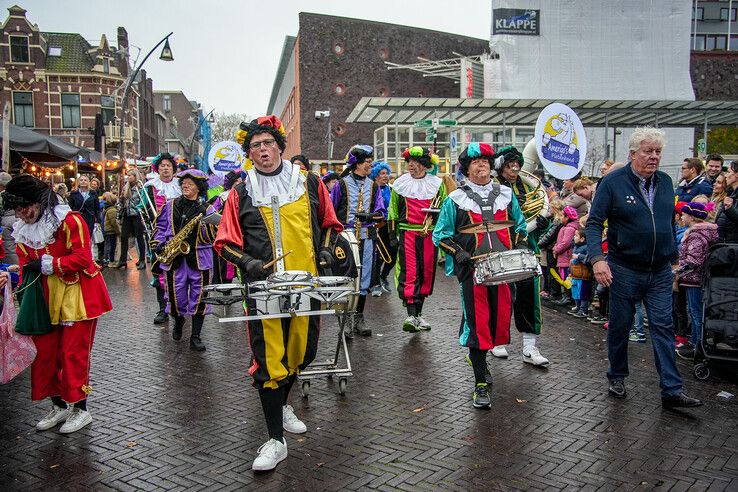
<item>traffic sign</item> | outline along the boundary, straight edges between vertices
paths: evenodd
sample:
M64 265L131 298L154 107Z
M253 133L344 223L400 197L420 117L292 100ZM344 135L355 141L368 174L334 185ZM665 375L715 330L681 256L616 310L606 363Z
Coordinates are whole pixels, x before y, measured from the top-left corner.
M456 131L451 133L450 142L450 147L452 151L456 151L458 148L458 139Z
M425 120L419 120L414 123L414 126L420 128L425 127L429 127L433 126L433 120L427 119Z
M698 153L701 154L705 154L706 148L706 144L705 139L698 139L697 148L698 146Z
M438 120L438 125L441 126L455 126L459 123L455 120L451 119L442 119Z
M436 138L436 134L426 134L425 141L426 142L434 142L435 138Z

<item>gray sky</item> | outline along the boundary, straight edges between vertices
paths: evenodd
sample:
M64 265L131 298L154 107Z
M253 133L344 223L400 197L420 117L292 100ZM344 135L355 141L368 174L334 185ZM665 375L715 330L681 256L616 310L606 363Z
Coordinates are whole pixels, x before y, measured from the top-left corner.
M10 0L2 2L6 7L16 3L28 11L27 18L45 32L78 32L95 45L104 32L113 46L117 44L117 26L124 26L128 30L130 44L142 48L140 59L165 35L174 30L170 41L175 61L166 63L158 60L159 51L152 55L144 67L153 79L155 90L182 90L189 98L199 101L207 111L214 108L217 112L240 113L256 116L265 113L285 35L296 35L298 30L298 13L303 11L407 25L489 39L491 8L491 0L466 0L459 2L444 0L376 0L361 2L330 0L299 1L289 0L257 2L250 0L179 0L123 0L115 2L104 0ZM2 21L7 17L7 11L1 11ZM132 51L133 58L137 53L135 47Z

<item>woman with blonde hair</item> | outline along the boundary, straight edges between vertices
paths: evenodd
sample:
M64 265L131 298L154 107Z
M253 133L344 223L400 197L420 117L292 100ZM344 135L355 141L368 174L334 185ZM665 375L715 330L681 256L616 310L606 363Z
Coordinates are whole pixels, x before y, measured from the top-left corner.
M127 268L128 242L130 236L132 235L136 238L138 249L138 260L136 265L139 270L145 269L145 255L146 249L144 237L144 229L142 220L140 215L141 193L143 187L138 169L132 168L126 171L127 178L121 195L119 199L120 203L121 231L121 250L118 263L113 267L118 268Z

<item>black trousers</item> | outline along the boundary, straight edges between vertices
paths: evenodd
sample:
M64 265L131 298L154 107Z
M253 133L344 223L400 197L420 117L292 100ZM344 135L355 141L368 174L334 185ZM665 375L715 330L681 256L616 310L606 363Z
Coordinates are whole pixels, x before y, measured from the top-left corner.
M134 216L124 216L123 218L121 230L121 250L119 263L126 263L128 251L128 241L131 236L135 237L137 243L139 255L139 262L145 260L146 249L146 245L144 237L144 228L143 223L139 214Z

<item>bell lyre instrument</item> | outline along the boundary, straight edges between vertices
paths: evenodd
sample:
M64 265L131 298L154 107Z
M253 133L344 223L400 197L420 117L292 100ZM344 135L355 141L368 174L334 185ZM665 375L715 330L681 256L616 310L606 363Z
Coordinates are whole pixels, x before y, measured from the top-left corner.
M423 226L419 234L420 236L424 237L428 236L429 231L431 226L433 225L434 215L435 214L440 212L440 206L442 199L442 195L439 189L430 204L428 209L423 209L426 213L423 222Z

